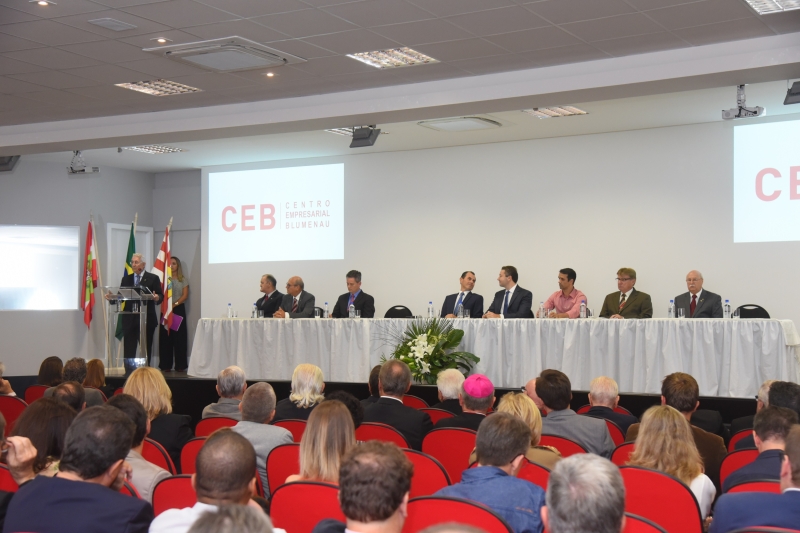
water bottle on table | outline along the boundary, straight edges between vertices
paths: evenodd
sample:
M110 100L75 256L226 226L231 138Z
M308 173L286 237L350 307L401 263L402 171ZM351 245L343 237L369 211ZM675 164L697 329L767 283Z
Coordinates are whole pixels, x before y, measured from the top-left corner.
M227 318L232 318L233 316L232 307L231 303L228 303L227 310Z
M670 302L668 309L668 318L675 318L675 307L674 300L671 299Z
M580 309L580 313L579 317L582 318L586 318L587 316L586 312L587 308L585 299L581 301Z
M731 307L730 303L728 299L726 299L723 308L723 318L730 319L731 317Z
M354 304L351 304L349 307L349 318L355 318L355 309Z
M324 313L323 318L329 318L330 314L329 316L328 302L325 302Z
M540 302L539 310L538 315L539 318L546 318L544 304L544 302Z

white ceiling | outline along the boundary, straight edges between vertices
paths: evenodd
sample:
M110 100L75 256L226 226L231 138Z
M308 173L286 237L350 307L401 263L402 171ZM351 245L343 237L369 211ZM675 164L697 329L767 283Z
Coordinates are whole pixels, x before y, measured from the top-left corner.
M769 36L800 31L800 10L758 17L743 0L189 0L57 0L57 5L42 7L27 0L0 0L0 126L179 109L321 94L520 70ZM270 79L258 70L228 74L214 73L144 53L142 49L154 46L153 37L168 37L174 44L238 35L307 59L305 63L277 68ZM408 45L441 61L437 64L393 70L379 71L345 56L350 53ZM165 78L203 89L200 93L169 97L154 97L115 87L115 83ZM107 17L135 25L135 29L117 32L91 24L87 20Z

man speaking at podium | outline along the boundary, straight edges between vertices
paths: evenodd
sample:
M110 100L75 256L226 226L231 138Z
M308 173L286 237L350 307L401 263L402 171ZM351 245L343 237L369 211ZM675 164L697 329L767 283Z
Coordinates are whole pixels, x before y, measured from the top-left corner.
M142 348L143 355L146 359L149 366L154 334L158 321L155 310L155 305L161 301L163 294L161 283L157 275L145 271L145 264L142 254L136 253L132 255L131 266L133 273L125 275L120 282L120 287L140 287L147 288L154 296L153 300L147 302L146 331L147 345L146 349ZM135 369L134 361L140 336L139 317L135 315L123 315L123 319L125 371L127 375ZM149 294L143 290L141 294Z

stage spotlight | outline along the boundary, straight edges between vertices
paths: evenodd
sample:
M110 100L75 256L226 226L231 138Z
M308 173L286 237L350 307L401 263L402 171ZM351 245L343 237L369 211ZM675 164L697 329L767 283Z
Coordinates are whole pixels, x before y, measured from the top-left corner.
M368 126L356 128L353 131L353 139L350 145L350 148L373 146L381 132L381 130L376 128L373 124L373 126Z

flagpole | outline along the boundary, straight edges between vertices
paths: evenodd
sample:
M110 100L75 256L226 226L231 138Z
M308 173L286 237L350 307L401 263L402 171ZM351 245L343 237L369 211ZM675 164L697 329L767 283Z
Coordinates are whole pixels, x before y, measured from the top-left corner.
M94 222L92 213L90 210L90 222L92 225L92 232L93 246L97 255L96 259L98 274L98 282L101 289L100 294L102 294L102 289L103 285L102 278L102 270L99 255L99 249L97 245L96 234L96 226ZM110 345L108 339L107 301L104 294L100 299L102 301L105 332L107 351L107 355L110 355ZM109 362L110 364L110 357Z

